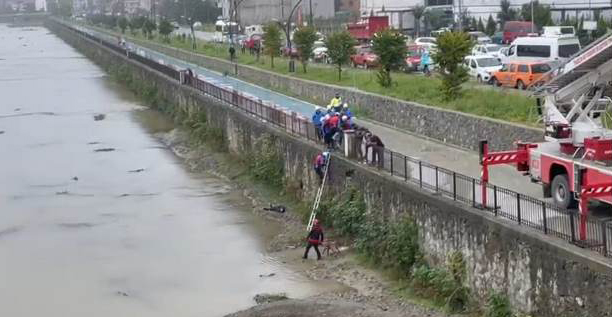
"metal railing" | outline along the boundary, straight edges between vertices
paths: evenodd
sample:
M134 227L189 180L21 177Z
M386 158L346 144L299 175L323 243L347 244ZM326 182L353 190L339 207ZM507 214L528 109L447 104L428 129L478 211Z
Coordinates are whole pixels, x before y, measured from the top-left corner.
M528 227L564 240L581 247L591 249L607 257L612 257L612 222L589 216L586 220L587 233L586 240L579 240L580 215L575 211L560 208L553 204L488 183L485 186L487 201L483 204L482 181L387 149L383 149L382 161L378 165L379 169L425 190L472 207L494 216L507 219L519 225ZM293 134L314 142L322 143L310 119L274 104L265 102L255 97L235 90L229 86L221 85L195 75L184 83L207 95L242 110L255 117ZM108 47L148 66L176 80L180 80L180 71L173 66L160 63L134 53L128 53L125 47L103 40L62 23L66 27ZM355 142L362 145L358 150L362 157L371 157L373 149L368 150L361 142Z

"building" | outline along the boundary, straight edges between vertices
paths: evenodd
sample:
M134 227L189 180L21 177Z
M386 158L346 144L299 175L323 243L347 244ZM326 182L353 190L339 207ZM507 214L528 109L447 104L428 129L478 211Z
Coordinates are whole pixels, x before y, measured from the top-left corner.
M413 12L414 7L418 5L423 6L428 10L437 10L445 16L450 23L459 21L461 17L469 17L482 18L485 22L491 14L495 19L497 15L501 10L501 0L361 0L360 9L362 16L375 15L388 15L392 26L406 32L410 32L414 30L414 17ZM553 21L558 21L563 17L567 18L584 16L587 20L592 18L595 10L599 10L605 18L612 16L612 1L548 0L539 0L540 4L547 5L551 7ZM511 9L519 9L525 4L529 4L531 0L510 0ZM461 15L462 11L465 15Z
M352 14L359 15L360 13L361 0L337 0L336 3L336 7L335 9L337 13L340 12L347 12Z
M264 24L274 20L281 21L287 20L292 10L297 2L297 0L243 0L238 7L238 22L242 25L251 25ZM335 3L331 0L303 0L301 4L297 6L293 15L295 21L307 21L311 11L314 18L321 18L325 19L334 17L335 13ZM228 8L222 6L225 18L227 9L229 16L229 1L223 0L219 0L221 4L228 7Z

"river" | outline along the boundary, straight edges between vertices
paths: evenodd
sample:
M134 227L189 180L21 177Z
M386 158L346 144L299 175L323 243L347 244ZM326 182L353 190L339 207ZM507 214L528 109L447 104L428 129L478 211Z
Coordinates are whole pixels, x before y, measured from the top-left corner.
M62 316L218 316L254 305L253 295L264 292L287 292L290 297L305 297L317 292L314 284L265 253L266 237L279 228L253 215L248 204L225 182L209 175L190 173L179 159L161 145L154 133L172 130L172 124L137 101L134 96L108 78L102 70L44 28L11 28L0 24L0 247L0 316ZM94 120L96 114L105 114L104 120ZM270 273L276 273L270 277L259 277Z

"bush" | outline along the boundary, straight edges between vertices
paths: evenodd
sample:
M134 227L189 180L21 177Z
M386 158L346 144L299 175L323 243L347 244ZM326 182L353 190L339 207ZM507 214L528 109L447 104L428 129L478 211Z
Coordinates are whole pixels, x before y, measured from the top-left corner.
M497 293L491 293L488 299L486 308L486 312L485 317L512 317L514 316L510 307L510 304L508 300L504 295Z
M438 64L441 69L442 77L442 90L446 100L452 100L461 96L461 85L468 80L468 75L467 70L462 63L465 57L469 54L474 43L468 34L463 32L445 32L438 38L437 45L437 49L433 56L434 61Z
M469 302L468 297L469 294L468 289L458 282L451 273L444 269L436 268L430 268L424 264L413 271L412 280L412 285L414 289L418 291L420 297L429 298L438 304L444 306L450 311L454 312L463 311Z
M279 188L282 187L284 179L284 164L282 159L275 144L275 140L269 135L264 135L253 145L254 152L250 159L250 172L254 179L264 182L273 187Z

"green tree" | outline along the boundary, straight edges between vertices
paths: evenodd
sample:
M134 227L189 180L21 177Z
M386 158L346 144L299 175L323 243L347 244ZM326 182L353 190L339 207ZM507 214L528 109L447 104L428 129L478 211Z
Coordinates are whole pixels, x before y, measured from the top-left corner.
M271 67L274 68L274 58L280 55L281 43L281 32L277 24L273 22L271 22L264 26L264 33L262 37L264 46L265 54L269 55L271 59Z
M118 26L123 34L124 34L126 29L127 29L129 23L127 19L128 18L121 16L123 17L119 18L118 23L117 21Z
M414 25L414 30L417 38L418 37L419 37L420 32L421 20L425 13L425 7L422 5L417 5L413 7Z
M383 87L390 87L392 83L391 70L401 66L404 62L407 50L404 36L396 30L387 29L377 32L374 36L372 44L373 53L377 53L381 67L377 76L378 83Z
M462 65L463 60L471 51L474 44L469 35L463 32L445 32L437 39L437 48L432 57L442 70L442 90L447 100L451 100L457 98L461 95L461 86L468 78L467 70Z
M497 26L495 21L492 16L493 15L489 15L485 29L485 31L489 36L493 36L496 31Z
M312 26L308 26L304 27L300 27L295 31L293 36L296 47L298 51L299 57L303 67L304 73L308 72L307 71L307 65L310 58L313 52L314 47L314 43L318 38L316 31Z
M503 27L506 22L509 21L513 21L518 19L518 13L520 13L516 10L511 8L511 4L509 0L502 0L500 4L501 8L501 12L500 13L499 12L497 17L502 27Z
M169 42L169 35L173 32L174 28L170 22L166 19L162 19L159 24L159 31L158 29L159 34L163 36L165 41Z
M142 26L142 30L144 35L148 37L146 38L152 39L153 37L153 33L157 28L155 22L149 19L145 19L145 20Z
M129 23L129 27L132 34L135 35L137 31L143 27L145 20L145 18L141 16L139 16L131 19Z
M439 29L443 27L447 27L449 22L443 10L434 9L430 9L425 12L424 16L426 23L426 24L431 30L435 30Z
M484 33L485 31L485 26L482 20L483 19L479 17L477 26L477 30Z
M475 17L470 17L469 20L469 25L468 29L471 31L476 31L478 28L478 23Z
M355 54L355 45L357 45L357 42L351 35L348 31L342 31L334 33L327 37L326 41L326 46L328 49L328 55L332 62L332 63L336 65L338 70L338 80L341 81L342 77L342 66L348 63L350 60L351 55Z
M532 4L533 6L533 15L534 23L539 30L544 26L548 25L552 25L551 11L549 6L540 4L538 0L536 0L531 3L524 4L521 8L521 17L526 21L532 21Z

